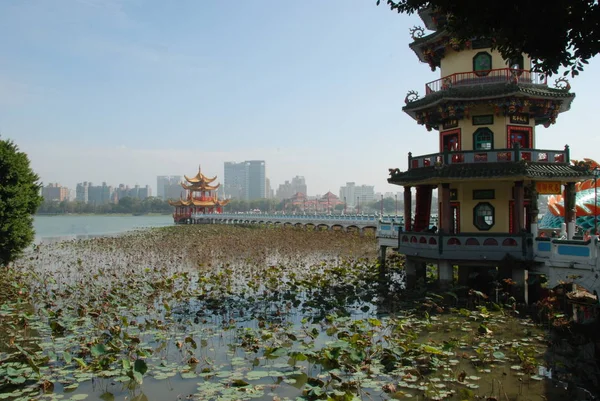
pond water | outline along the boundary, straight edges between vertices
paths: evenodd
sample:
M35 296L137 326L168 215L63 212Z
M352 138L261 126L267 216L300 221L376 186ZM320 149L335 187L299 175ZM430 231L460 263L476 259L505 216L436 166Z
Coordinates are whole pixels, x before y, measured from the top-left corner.
M136 229L152 227L159 227L173 225L173 220L171 215L145 215L141 216L125 215L67 215L43 216L34 216L35 242L80 239L101 236L118 234Z
M548 340L544 331L525 319L516 319L509 310L494 311L482 305L472 310L457 307L441 309L433 295L416 310L403 309L397 301L402 282L401 259L391 260L389 276L396 278L378 285L375 239L341 232L313 232L291 229L219 226L177 226L111 238L99 238L45 244L28 253L9 275L12 288L36 308L27 310L24 303L3 301L0 316L8 340L0 350L0 399L143 400L257 400L330 399L334 400L407 398L438 399L558 399L567 395L546 357Z

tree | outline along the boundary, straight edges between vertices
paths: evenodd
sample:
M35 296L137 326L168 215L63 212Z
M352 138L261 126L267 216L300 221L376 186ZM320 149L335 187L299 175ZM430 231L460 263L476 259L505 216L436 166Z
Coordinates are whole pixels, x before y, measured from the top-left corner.
M493 46L508 60L514 59L524 53L530 56L536 70L549 75L556 74L561 67L567 68L566 75L570 72L572 76L578 75L590 58L600 52L600 10L597 0L527 0L484 1L478 0L385 0L390 8L400 13L410 14L426 8L434 9L440 20L446 19L446 29L451 36L462 42L476 38L493 38ZM378 6L382 0L377 0Z
M23 249L30 245L34 238L33 221L33 215L43 200L40 194L41 187L38 176L32 171L28 157L25 153L19 151L18 147L11 141L0 139L0 266L6 265L21 255Z

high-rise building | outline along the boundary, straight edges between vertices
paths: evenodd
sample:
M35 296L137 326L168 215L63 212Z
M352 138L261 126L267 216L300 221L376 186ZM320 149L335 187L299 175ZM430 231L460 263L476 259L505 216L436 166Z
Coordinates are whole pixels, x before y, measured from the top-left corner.
M95 186L91 183L89 183L88 188L88 203L91 203L95 205L106 204L112 202L113 187L106 184L104 181L101 186Z
M161 199L165 200L170 199L174 199L179 198L179 193L181 188L180 184L182 181L182 176L157 176L157 192L156 196ZM179 187L176 192L171 188L175 186ZM178 193L173 197L174 192Z
M224 162L224 194L226 198L241 199L245 199L245 190L247 183L247 172L245 162L240 163L232 162Z
M57 201L61 202L69 199L69 189L60 185L57 183L51 183L42 188L42 196L45 201Z
M226 198L232 198L250 200L265 198L267 196L266 187L266 176L265 161L261 160L252 160L239 163L233 162L224 162L224 190Z
M265 161L261 160L254 160L250 161L245 162L248 172L248 180L246 190L246 199L250 200L266 198L266 176Z
M86 203L88 203L88 189L90 185L91 184L86 181L82 183L78 183L76 187L76 201Z
M361 204L365 204L371 202L375 199L374 186L370 186L366 185L357 186L354 182L347 182L346 185L340 188L340 199L345 201L346 205L349 207L355 207Z
M276 198L281 200L285 199L289 199L297 193L307 194L307 188L304 176L297 176L292 178L291 182L286 180L284 184L280 184L277 190Z

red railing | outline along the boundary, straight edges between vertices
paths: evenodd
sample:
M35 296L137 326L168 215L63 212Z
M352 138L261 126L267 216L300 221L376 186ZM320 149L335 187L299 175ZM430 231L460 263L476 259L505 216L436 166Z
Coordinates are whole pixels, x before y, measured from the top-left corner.
M518 69L505 68L501 69L497 69L481 71L475 71L456 73L439 79L426 84L426 95L436 92L451 89L449 88L473 85L490 84L503 82L524 83L546 85L547 81L546 76L541 73Z

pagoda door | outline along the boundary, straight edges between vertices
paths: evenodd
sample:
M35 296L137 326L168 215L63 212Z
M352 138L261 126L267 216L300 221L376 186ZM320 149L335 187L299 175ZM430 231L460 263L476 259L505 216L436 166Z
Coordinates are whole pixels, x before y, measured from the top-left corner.
M532 143L531 137L532 131L530 127L508 127L508 148L513 148L515 144L519 144L520 148L524 149L528 149L532 147Z

